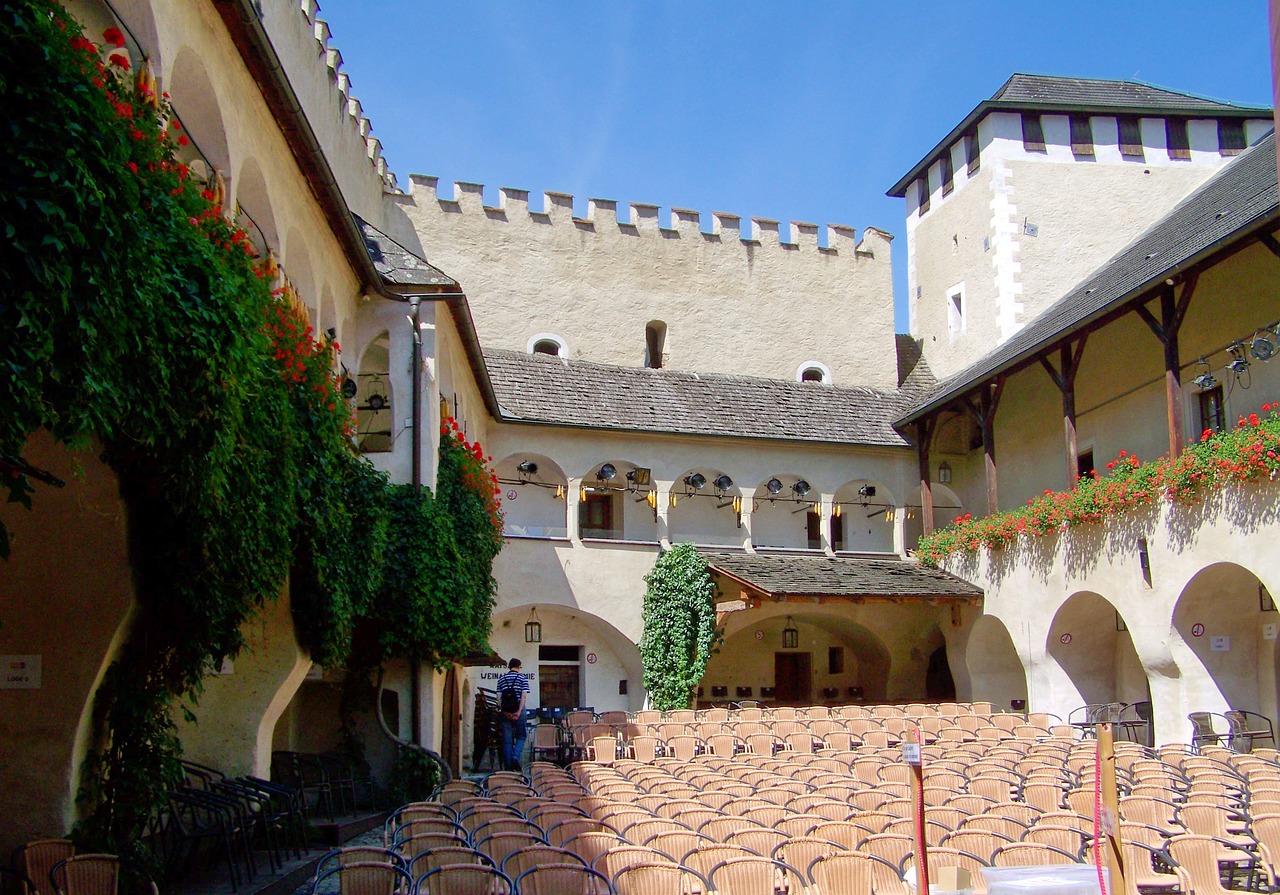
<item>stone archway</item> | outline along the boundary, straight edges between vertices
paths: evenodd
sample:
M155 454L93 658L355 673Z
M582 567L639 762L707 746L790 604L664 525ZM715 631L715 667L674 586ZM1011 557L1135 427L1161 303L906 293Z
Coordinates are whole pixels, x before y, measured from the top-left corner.
M1122 617L1111 602L1095 592L1078 592L1067 599L1058 610L1051 625L1047 643L1048 656L1062 672L1062 677L1054 684L1056 704L1067 713L1084 704L1150 702L1150 690L1147 676Z
M987 701L999 706L1009 706L1012 699L1028 700L1028 691L1026 670L1018 654L1010 633L1002 620L992 615L982 615L975 622L969 635L965 651L965 661L970 677L971 697L973 701Z

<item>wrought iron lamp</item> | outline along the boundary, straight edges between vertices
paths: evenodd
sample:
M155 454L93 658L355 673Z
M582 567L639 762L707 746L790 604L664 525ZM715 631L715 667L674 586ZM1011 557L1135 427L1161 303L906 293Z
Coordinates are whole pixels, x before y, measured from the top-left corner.
M542 625L537 616L536 607L532 607L529 619L525 624L525 643L540 643L542 639Z
M799 633L793 622L792 617L788 615L785 627L782 633L782 645L784 649L794 649L799 647L798 637Z

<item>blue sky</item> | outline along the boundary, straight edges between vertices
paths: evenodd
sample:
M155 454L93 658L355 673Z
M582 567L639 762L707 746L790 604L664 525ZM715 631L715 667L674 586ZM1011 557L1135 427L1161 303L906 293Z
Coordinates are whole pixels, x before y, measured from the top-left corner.
M593 3L389 0L321 0L348 73L392 168L405 183L409 172L436 175L446 184L459 180L486 183L486 201L496 204L498 186L529 189L535 206L543 190L573 193L581 215L589 196L662 205L699 210L707 229L713 209L776 219L882 227L897 236L894 261L899 330L906 326L903 204L883 193L966 114L1014 72L1141 80L1162 86L1246 104L1271 105L1267 4L1261 0L1202 3L1058 2L699 2Z

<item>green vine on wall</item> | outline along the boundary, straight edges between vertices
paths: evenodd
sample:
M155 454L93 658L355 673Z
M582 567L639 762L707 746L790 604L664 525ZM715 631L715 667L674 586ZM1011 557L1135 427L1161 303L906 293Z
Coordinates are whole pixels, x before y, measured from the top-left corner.
M129 637L95 697L94 738L85 766L77 837L83 846L142 859L141 833L180 776L175 709L191 717L207 670L242 648L244 623L288 584L297 636L315 661L331 666L348 659L361 632L372 630L376 662L398 655L422 656L438 663L486 645L493 592L491 565L502 540L493 534L492 489L442 445L438 497L390 482L353 451L350 407L334 375L336 343L318 342L270 259L259 259L249 236L223 214L219 184L200 182L179 159L189 142L146 71L132 72L119 29L107 28L101 46L85 37L72 17L50 0L23 0L8 6L0 30L10 61L0 73L0 99L6 111L0 158L0 330L0 460L17 471L31 433L46 429L61 445L98 451L119 478L138 610ZM37 490L19 470L3 479L10 500L31 508ZM382 604L391 598L413 623L401 630ZM8 555L7 530L0 526L0 554Z
M715 623L714 590L707 563L692 544L682 544L662 553L645 579L647 586L643 607L643 632L640 647L645 686L653 708L666 711L689 707L695 690L704 675L716 637Z

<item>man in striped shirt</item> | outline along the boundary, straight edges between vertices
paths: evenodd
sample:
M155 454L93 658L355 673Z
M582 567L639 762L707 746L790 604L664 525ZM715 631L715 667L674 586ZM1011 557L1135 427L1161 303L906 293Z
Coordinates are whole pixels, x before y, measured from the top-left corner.
M512 658L508 664L509 671L500 678L496 684L500 713L499 721L502 747L501 758L504 770L520 772L522 755L527 732L524 714L529 685L528 678L521 672L522 662L517 658Z

